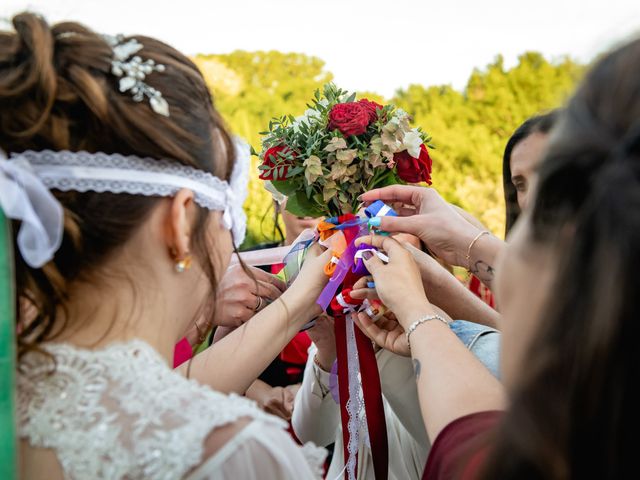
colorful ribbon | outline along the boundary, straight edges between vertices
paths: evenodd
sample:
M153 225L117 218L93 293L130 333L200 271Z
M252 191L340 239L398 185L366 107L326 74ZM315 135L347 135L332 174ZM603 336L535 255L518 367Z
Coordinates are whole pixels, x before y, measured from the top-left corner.
M388 441L379 373L372 343L354 324L352 317L357 311L365 311L377 320L384 312L384 306L379 302L361 301L351 298L350 293L356 281L369 273L364 264L362 254L368 250L388 263L388 258L370 245L355 246L355 239L366 234L370 219L388 215L396 216L396 212L379 200L364 210L367 218L360 218L353 215L345 215L327 219L318 226L319 242L333 252L332 260L324 271L331 278L317 300L317 304L325 310L330 307L334 318L337 356L336 366L338 395L335 395L335 380L332 394L339 399L342 424L345 467L345 477L349 480L355 480L357 473L357 449L361 433L367 435L371 448L376 480L388 480ZM358 388L362 388L366 426L361 430L359 408Z

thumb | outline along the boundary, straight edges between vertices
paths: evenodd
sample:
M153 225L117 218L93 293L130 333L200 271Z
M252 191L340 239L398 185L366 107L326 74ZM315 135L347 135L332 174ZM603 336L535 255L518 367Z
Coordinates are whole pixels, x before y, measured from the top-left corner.
M405 217L385 216L380 218L380 229L390 233L406 233L418 236L420 222L417 222L417 215Z

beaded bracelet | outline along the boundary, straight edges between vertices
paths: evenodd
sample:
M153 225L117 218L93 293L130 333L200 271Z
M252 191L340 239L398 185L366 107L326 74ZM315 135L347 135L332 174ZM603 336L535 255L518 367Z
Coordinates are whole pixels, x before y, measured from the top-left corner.
M442 321L445 325L449 326L449 321L439 315L435 314L436 315L427 315L420 318L412 323L409 327L406 332L406 337L407 343L410 348L410 335L421 325L429 321L434 320Z

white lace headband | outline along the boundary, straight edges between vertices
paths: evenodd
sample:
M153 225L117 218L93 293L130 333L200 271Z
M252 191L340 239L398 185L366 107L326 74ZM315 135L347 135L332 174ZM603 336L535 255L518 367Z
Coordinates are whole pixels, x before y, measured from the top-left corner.
M229 183L206 172L167 160L156 160L116 154L77 152L29 151L12 155L9 160L0 149L0 206L7 217L22 222L18 235L18 248L26 263L33 268L39 268L51 260L61 243L63 231L63 218L62 207L49 190L54 189L65 191L125 193L135 195L173 197L182 187L193 191L195 202L210 210L223 211L225 227L232 230L235 244L240 245L244 239L246 227L246 218L242 207L248 192L249 146L236 140L236 163Z

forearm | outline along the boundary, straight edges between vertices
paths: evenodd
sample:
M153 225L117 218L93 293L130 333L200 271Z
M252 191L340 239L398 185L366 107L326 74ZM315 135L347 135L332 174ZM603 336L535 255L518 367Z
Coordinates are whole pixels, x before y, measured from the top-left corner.
M506 404L505 394L502 386L476 358L464 346L445 324L437 320L430 320L419 326L411 335L411 348L418 389L420 406L429 438L433 441L444 427L454 420L468 414L483 411L504 409ZM408 327L413 321L430 312L430 307L428 303L421 308L417 308L403 319L403 326Z
M447 274L447 278L443 276L442 280L435 285L431 282L423 279L423 283L426 291L432 304L436 305L444 311L453 319L461 319L488 326L495 328L499 325L500 318L500 314L475 295L461 283L452 275Z
M305 323L318 314L320 309L291 288L276 301L257 314L250 320L194 358L191 365L190 377L219 391L227 393L234 392L242 394L287 344ZM181 370L186 373L186 366Z
M420 409L416 383L414 379L414 374L411 358L398 355L386 350L382 350L376 354L380 376L382 393L400 422L414 439L418 443L426 449L429 444Z

